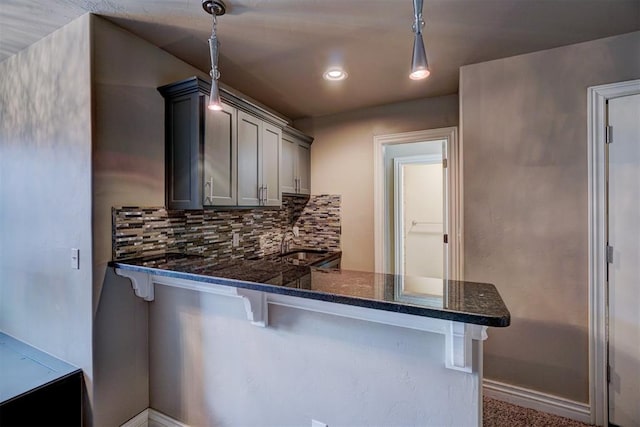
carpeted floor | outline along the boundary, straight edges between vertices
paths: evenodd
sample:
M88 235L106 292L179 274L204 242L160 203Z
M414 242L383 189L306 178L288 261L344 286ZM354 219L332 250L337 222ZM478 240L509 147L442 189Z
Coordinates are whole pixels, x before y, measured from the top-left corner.
M483 427L588 427L589 425L569 419L518 406L486 397L483 397Z

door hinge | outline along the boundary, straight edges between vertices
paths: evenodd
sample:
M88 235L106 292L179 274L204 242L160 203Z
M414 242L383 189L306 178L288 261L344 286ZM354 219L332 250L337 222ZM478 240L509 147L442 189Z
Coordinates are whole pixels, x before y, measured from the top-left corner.
M443 159L443 168L447 168L448 166L448 161L445 157L445 159Z
M612 142L612 127L611 125L607 125L605 128L605 143L607 144L611 144Z
M613 263L614 253L614 248L611 246L607 246L606 248L607 262L609 263Z
M444 242L445 244L448 243L448 234L444 234L443 237Z

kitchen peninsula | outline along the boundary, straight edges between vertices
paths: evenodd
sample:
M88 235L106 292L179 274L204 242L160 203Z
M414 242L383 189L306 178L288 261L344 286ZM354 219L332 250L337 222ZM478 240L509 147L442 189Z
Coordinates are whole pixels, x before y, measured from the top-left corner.
M243 301L247 318L253 325L278 329L280 325L269 323L269 310L271 306L281 306L416 330L432 334L444 335L443 358L440 363L449 369L459 371L469 376L466 384L475 390L474 414L463 425L481 425L481 415L482 341L487 338L487 327L507 327L510 322L510 314L495 287L490 284L440 280L441 294L421 294L415 290L421 279L403 276L311 267L292 264L276 257L236 260L220 264L206 257L177 254L168 254L160 256L117 261L110 263L116 274L130 278L137 295L148 301L154 301L154 289L156 285L182 288L198 292L238 298ZM464 401L470 390L435 384L446 389L450 399ZM412 281L411 292L406 291L407 283Z
M363 425L424 425L479 426L482 421L482 343L487 337L487 327L508 327L511 317L494 285L373 273L334 268L341 261L341 194L309 194L310 139L295 131L270 112L223 90L224 110L215 116L205 110L209 86L203 79L192 78L158 88L165 98L166 154L166 206L121 206L112 208L113 252L110 276L133 287L136 295L149 303L138 313L149 312L149 407L188 425ZM298 254L286 255L289 234Z

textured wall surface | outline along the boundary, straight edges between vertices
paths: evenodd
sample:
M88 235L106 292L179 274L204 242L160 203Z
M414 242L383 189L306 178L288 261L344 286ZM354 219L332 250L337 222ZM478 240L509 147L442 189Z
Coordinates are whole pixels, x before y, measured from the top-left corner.
M366 271L374 271L373 164L373 136L388 134L454 126L458 125L458 96L447 96L400 103L359 110L342 114L298 120L294 123L296 128L315 137L312 147L312 174L311 178L312 194L336 194L342 196L342 267L348 269Z
M158 48L99 17L92 15L93 97L94 120L93 133L93 170L94 302L94 346L95 388L94 419L97 426L118 426L148 407L148 303L134 296L128 279L116 275L106 267L112 255L111 207L125 205L162 206L164 202L164 101L156 87L195 75L206 76Z
M478 426L479 380L477 374L467 374L443 368L444 336L277 306L269 306L269 327L262 328L250 325L241 300L156 285L156 299L150 307L150 380L151 406L191 426L309 426L313 418L333 426Z
M584 402L588 402L588 309L587 90L589 86L640 78L640 32L629 34L506 59L463 67L461 73L461 124L464 149L464 204L465 280L492 282L497 286L512 314L512 325L508 328L492 331L485 347L485 377Z
M91 214L91 116L89 20L85 15L0 64L0 330L84 370L87 387L91 392L92 376L91 283L92 273ZM80 249L79 270L71 268L71 248Z

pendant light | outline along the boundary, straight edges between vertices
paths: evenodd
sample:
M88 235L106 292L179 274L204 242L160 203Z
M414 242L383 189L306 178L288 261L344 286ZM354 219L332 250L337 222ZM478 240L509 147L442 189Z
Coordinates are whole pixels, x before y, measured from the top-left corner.
M414 38L411 72L409 76L411 79L416 80L424 79L430 75L430 71L428 65L422 33L422 29L425 25L422 14L423 4L423 0L413 0L414 12L414 22L412 28L413 32L415 33Z
M211 87L208 108L211 110L218 111L222 110L222 104L220 98L218 81L220 76L220 73L218 69L218 54L219 44L216 33L217 27L217 16L225 15L226 9L225 4L220 0L202 0L202 8L208 13L212 15L213 20L212 27L212 34L208 41L210 50L211 68L210 74L211 78Z

